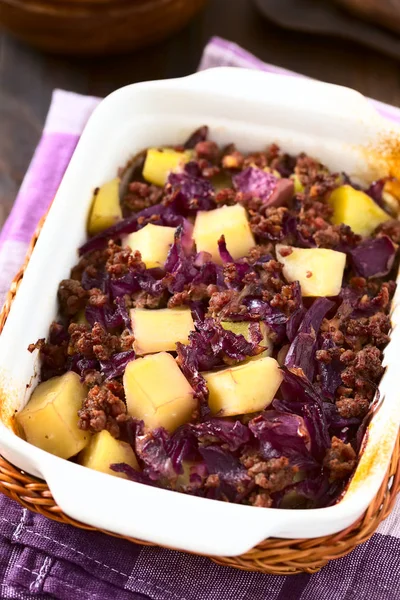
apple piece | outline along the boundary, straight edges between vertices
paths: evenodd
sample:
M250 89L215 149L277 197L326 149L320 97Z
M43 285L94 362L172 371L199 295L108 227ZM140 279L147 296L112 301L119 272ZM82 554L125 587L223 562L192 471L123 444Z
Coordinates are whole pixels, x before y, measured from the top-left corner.
M120 206L119 191L120 179L116 178L103 185L95 191L87 227L89 235L94 235L110 227L122 218L122 211Z
M332 222L338 225L342 223L349 226L355 233L364 236L369 236L376 228L380 224L390 219L390 216L369 196L363 192L355 189L349 185L342 185L332 191L328 201L332 204L334 211Z
M181 425L189 421L197 405L193 390L186 379L172 356L165 352L161 352L137 359L128 363L124 375L123 380L128 412L132 417L143 420L145 425L151 429L162 427L172 432Z
M189 150L179 152L171 148L148 148L142 174L145 180L160 187L164 186L167 181L169 173L175 171L181 167L193 157L193 151Z
M79 375L71 371L61 376L53 378L38 385L35 389L29 401L23 410L16 414L16 421L21 428L27 441L32 444L59 457L67 459L77 454L89 443L91 434L78 428L78 413L87 394L87 389L80 381Z
M209 406L212 414L223 417L251 413L262 410L272 402L283 378L282 373L276 360L269 356L218 371L202 373L206 381L209 392Z
M239 203L232 206L227 206L209 211L198 211L196 218L193 233L193 237L196 243L198 253L204 251L210 253L214 262L222 263L218 248L218 241L222 235L224 235L228 251L235 260L247 255L250 249L256 245L249 224L246 211Z
M123 473L118 473L109 468L111 464L124 463L139 471L139 466L135 455L130 444L116 439L106 430L104 430L93 435L88 445L80 454L77 461L82 465L89 468L105 473L124 478L128 477Z
M251 323L247 322L239 322L221 321L221 326L225 329L231 331L237 335L243 335L247 341L252 341L251 334ZM260 326L262 338L260 345L267 347L263 352L255 356L246 360L256 360L263 357L267 356L271 356L273 351L273 343L268 336L269 332L269 327L262 321L258 323Z
M276 254L277 258L283 265L283 274L288 282L299 281L301 287L302 295L311 297L328 296L335 296L339 294L342 285L343 275L346 263L346 256L344 253L328 249L318 248L304 249L296 248L278 244L276 247Z
M176 229L172 227L160 226L149 223L143 228L135 232L128 235L124 240L123 245L131 248L133 252L137 250L141 252L142 260L148 268L163 267L167 258L171 246L174 242L174 237Z
M175 351L177 341L187 345L189 333L194 330L194 324L190 308L185 307L181 308L149 310L150 309L132 309L130 313L132 322L132 327L135 338L133 347L137 355L142 355L164 351Z

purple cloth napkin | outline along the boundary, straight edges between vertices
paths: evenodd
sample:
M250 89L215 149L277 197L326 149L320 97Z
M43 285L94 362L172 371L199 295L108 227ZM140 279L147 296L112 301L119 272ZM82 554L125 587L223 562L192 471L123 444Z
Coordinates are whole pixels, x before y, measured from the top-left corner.
M371 539L344 558L330 563L317 574L282 577L243 572L215 565L206 558L158 548L143 547L97 533L87 532L54 522L32 513L0 494L0 598L49 599L139 600L148 598L155 600L393 600L400 598L400 499L392 513ZM99 100L58 90L54 94L43 134L11 214L0 235L0 302L4 297L12 278L23 261L28 244L39 219L45 212L55 193L85 124ZM247 67L295 76L295 74L264 63L234 44L214 37L205 49L199 69L222 65ZM380 112L388 118L400 121L400 109L372 101ZM132 518L140 518L132 507Z

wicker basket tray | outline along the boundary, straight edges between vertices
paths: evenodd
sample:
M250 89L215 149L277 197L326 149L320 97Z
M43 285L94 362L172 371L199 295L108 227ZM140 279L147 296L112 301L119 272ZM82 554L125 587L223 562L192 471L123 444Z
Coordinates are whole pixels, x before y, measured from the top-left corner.
M400 434L399 434L388 470L378 493L363 516L354 524L338 534L310 539L285 539L269 538L245 554L235 557L208 557L218 564L245 570L273 574L289 575L304 572L313 573L319 570L331 560L345 556L357 546L369 539L383 519L387 517L393 507L397 494L400 490ZM22 471L9 463L0 456L0 491L23 506L50 519L84 529L93 530L94 528L69 518L57 505L46 483ZM43 218L32 239L25 263L14 279L0 315L0 333L7 318L12 303L41 229ZM153 545L136 539L125 538L142 545ZM109 535L115 535L105 531Z

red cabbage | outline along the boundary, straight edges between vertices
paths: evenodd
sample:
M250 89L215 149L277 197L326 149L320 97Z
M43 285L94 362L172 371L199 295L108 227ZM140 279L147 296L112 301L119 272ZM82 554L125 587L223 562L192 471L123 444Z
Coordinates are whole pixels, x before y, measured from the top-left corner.
M299 332L306 333L313 333L317 334L320 328L323 319L326 315L335 305L335 303L327 298L324 297L316 299L306 313L303 319L299 328Z
M262 200L267 201L272 195L277 186L278 179L273 175L258 168L248 167L231 178L235 189L243 193L248 193L255 197L259 198Z
M171 247L164 267L167 273L167 289L171 294L183 291L186 285L194 280L198 273L198 269L194 265L195 256L194 252L189 253L187 249L187 238L185 242L184 239L187 233L182 225L176 230L174 243Z
M73 371L80 375L82 381L85 375L89 371L95 370L99 370L99 362L95 359L86 359L83 355L79 354L74 354L71 359L69 366L69 370Z
M155 486L155 481L151 479L148 475L142 472L138 471L131 466L125 463L116 463L114 464L110 464L110 469L117 473L124 473L130 480L135 482L140 483L147 485Z
M252 167L248 167L232 178L234 188L243 193L247 193L264 201L265 206L281 206L286 204L292 199L294 192L294 185L292 180L288 179L281 179L261 169Z
M118 377L124 374L127 364L135 359L135 353L132 349L128 351L126 351L114 354L109 360L100 362L101 369L106 379L106 380Z
M169 204L180 214L187 215L199 210L210 210L216 208L214 197L215 193L214 187L209 180L202 176L200 168L196 162L190 161L184 167L183 172L179 173L169 173L166 189L172 194Z
M123 327L131 330L131 321L126 306L125 301L122 297L118 297L113 301L114 307L108 303L102 306L95 306L88 304L85 310L85 317L89 324L93 327L96 322L100 323L105 330L114 329L118 327Z
M315 369L315 354L317 347L317 335L323 319L329 310L334 307L334 303L326 298L317 298L306 313L299 327L297 335L293 340L286 355L285 364L287 368L301 368L305 376L312 382L314 377Z
M85 290L89 290L94 288L99 289L105 294L107 288L108 282L108 275L104 269L100 269L96 270L96 275L89 275L86 269L83 272L81 282L82 286Z
M343 366L339 359L332 359L330 362L326 363L322 361L317 361L317 365L321 390L324 396L333 401L337 389L342 383L340 372L341 373ZM329 350L335 347L335 343L329 338L325 338L320 346L320 349L325 350Z
M381 208L384 208L383 197L383 192L385 183L389 180L388 176L380 179L373 182L364 192L371 197ZM354 184L350 184L354 186L355 188Z
M296 374L283 367L283 372L284 380L281 386L281 391L283 400L273 400L273 406L275 409L296 414L302 416L311 438L311 451L314 457L318 460L322 460L325 454L326 449L330 447L330 438L328 430L328 425L324 411L322 400L314 387L307 379Z
M273 495L274 502L274 506L278 508L317 508L329 506L335 502L344 484L337 482L330 483L328 477L324 472L317 476L309 477L299 482L287 487L283 490Z
M168 433L165 429L161 428L145 432L142 427L142 430L136 431L134 449L137 456L145 466L142 472L153 481L164 480L172 480L176 478L177 472L174 467L172 459L169 455L168 450L168 445L170 441L170 437Z
M209 129L208 126L201 126L201 127L194 131L189 137L184 144L184 148L187 149L194 149L197 144L198 143L207 139Z
M237 501L238 497L249 491L252 481L246 470L232 453L216 445L209 445L209 446L198 449L203 458L209 474L216 474L219 478L219 485L216 489L217 495L213 497L226 498L231 501Z
M289 368L302 369L305 377L312 382L314 377L315 367L314 358L315 360L316 344L316 338L314 333L307 333L299 332L295 338L289 348L285 360L285 366Z
M200 441L204 438L217 438L221 443L226 444L229 449L234 452L242 446L250 441L250 434L248 428L239 421L230 421L223 419L213 418L198 424L189 426L191 431Z
M79 254L81 255L104 247L109 239L118 239L125 235L135 232L138 229L142 228L156 217L156 224L172 227L177 227L183 223L184 218L169 206L160 203L133 214L92 237L84 244L79 249Z
M297 281L292 284L292 296L295 303L295 308L289 317L286 324L286 334L289 341L291 342L293 341L303 319L306 312L306 310L303 305L300 283Z
M392 269L396 253L396 248L390 238L384 235L378 238L373 238L367 239L361 242L353 249L350 252L353 265L358 275L367 278L373 278L387 276Z
M227 249L226 243L224 234L222 235L218 241L218 247L220 256L223 263L233 263L234 261L231 255Z
M273 410L267 410L250 421L248 426L251 431L260 444L260 450L262 455L266 460L277 457L284 456L290 459L291 463L304 469L315 469L318 465L311 455L309 450L310 442L310 436L308 431L305 426L303 418L295 414Z

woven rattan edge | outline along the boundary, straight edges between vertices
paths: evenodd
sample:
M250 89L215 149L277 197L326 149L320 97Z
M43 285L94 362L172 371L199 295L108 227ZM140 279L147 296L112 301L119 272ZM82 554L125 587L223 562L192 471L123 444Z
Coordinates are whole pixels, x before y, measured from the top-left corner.
M364 514L352 525L345 530L333 535L310 539L289 539L269 538L241 556L231 557L208 557L216 563L247 571L255 571L269 574L286 575L317 572L331 560L341 558L353 550L358 545L368 540L373 534L383 519L387 517L393 507L397 494L400 490L400 433L399 433L389 467L378 493ZM91 531L101 531L108 535L121 538L143 545L152 546L153 544L95 528L70 518L56 504L46 482L39 480L7 462L4 458L0 456L0 492L17 502L22 506L55 521ZM39 223L28 249L25 263L14 278L0 314L0 332L2 331L12 304L44 222L44 216Z

